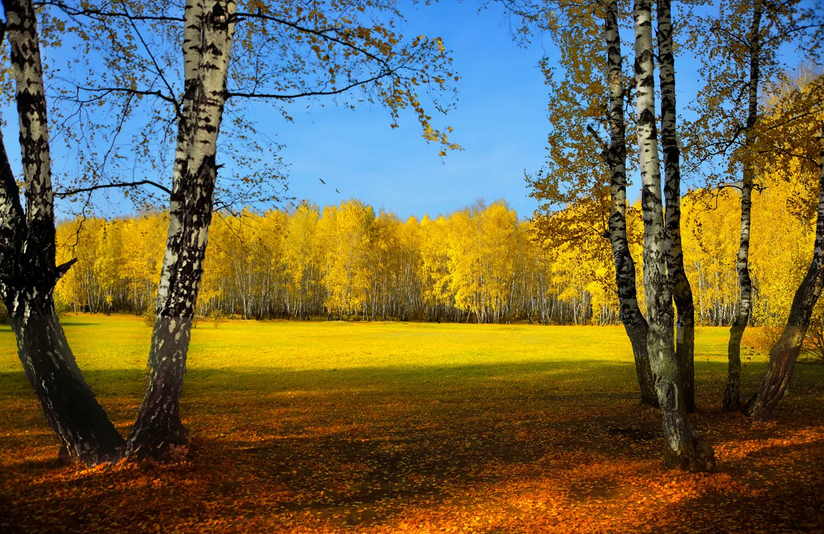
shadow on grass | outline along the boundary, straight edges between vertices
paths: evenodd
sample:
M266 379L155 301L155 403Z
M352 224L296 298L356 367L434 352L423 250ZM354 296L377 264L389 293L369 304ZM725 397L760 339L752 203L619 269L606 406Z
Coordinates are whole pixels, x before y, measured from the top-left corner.
M500 365L366 368L316 371L192 369L187 375L181 412L194 440L188 460L178 464L85 470L75 466L61 467L52 460L57 444L49 432L32 425L46 426L22 373L0 373L0 383L17 385L0 398L0 420L10 421L0 439L0 532L106 531L147 532L160 525L164 531L273 531L389 530L410 518L431 517L439 530L496 531L550 531L555 527L538 522L549 503L557 503L556 517L573 525L582 516L603 521L599 532L633 530L645 524L661 531L718 531L711 512L721 502L735 502L743 511L760 506L772 509L758 517L780 519L767 494L752 497L709 486L648 508L636 509L642 496L664 492L674 475L693 485L701 482L659 471L660 423L658 412L638 407L632 364L593 361L580 363L536 362ZM824 462L820 441L803 444L786 443L726 462L721 475L745 482L761 469L772 477L774 496L788 495L802 487L790 468L807 456L806 472L821 472ZM770 427L753 427L745 420L712 412L696 414L696 426L712 429L712 439L726 441L783 436L787 433L824 426L820 400L795 386L786 422ZM115 421L130 420L142 397L142 371L92 371L85 374ZM492 514L485 528L474 530L465 514ZM545 503L525 516L518 502ZM824 367L802 383L821 381ZM738 517L733 509L719 516L731 521ZM812 516L791 506L789 510L811 520Z

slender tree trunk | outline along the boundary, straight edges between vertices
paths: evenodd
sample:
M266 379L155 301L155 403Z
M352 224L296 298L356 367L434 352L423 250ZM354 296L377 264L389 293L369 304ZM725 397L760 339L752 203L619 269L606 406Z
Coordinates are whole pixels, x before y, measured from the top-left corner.
M648 324L640 309L637 297L635 264L630 252L627 237L626 212L626 139L624 119L624 95L621 44L619 34L617 0L611 0L606 4L605 19L605 30L608 58L608 78L610 90L608 117L610 128L610 144L605 156L610 169L611 201L609 223L609 236L612 247L622 321L632 346L643 405L658 406L647 348Z
M815 243L812 261L805 276L795 294L789 316L781 337L771 350L769 365L760 383L758 392L749 400L744 412L756 419L765 420L772 418L774 409L783 397L791 380L795 364L810 323L812 313L824 285L824 121L821 125L819 172L819 196Z
M206 248L216 174L216 147L225 99L227 74L234 27L235 2L228 0L188 0L186 6L184 52L187 96L180 120L167 242L156 306L157 314L148 363L149 379L146 394L127 444L126 455L132 458L161 458L189 441L180 418L179 405L193 316Z
M648 310L649 331L648 336L648 350L663 420L663 428L665 451L665 464L693 471L713 470L715 461L712 448L699 440L687 419L678 365L674 354L673 309L666 268L666 231L664 222L654 100L655 94L650 0L636 0L634 10L636 91L637 95L637 133L639 149L639 163L642 180L642 203L644 223L644 281Z
M30 0L5 0L4 5L7 21L0 29L0 42L7 28L11 47L11 61L15 81L25 188L26 209L24 213L1 135L0 138L0 294L7 309L18 347L18 354L27 377L39 399L49 425L59 438L63 449L72 457L91 465L115 459L123 442L90 388L83 378L57 319L52 295L56 282L75 262L55 266L55 235L48 128L39 45L34 8Z
M671 14L671 0L658 0L657 7L658 41L660 64L659 68L661 88L661 139L664 158L666 207L665 212L667 236L666 246L667 254L667 266L669 281L677 312L676 347L676 358L679 368L685 405L688 412L694 412L694 344L695 314L692 290L685 271L681 235L681 211L680 200L681 196L680 153L676 131L676 111L675 78Z
M740 242L736 265L740 288L738 311L730 330L730 337L728 345L728 375L722 405L723 411L738 411L740 407L740 382L741 368L740 353L741 341L750 317L752 302L752 284L748 267L751 220L753 178L753 169L751 163L745 158L743 169L743 175L741 193L741 209ZM762 0L755 0L753 8L753 17L749 34L750 77L748 86L749 102L745 136L745 151L749 151L749 146L753 142L752 133L758 119L758 94L760 59L760 23L762 15Z

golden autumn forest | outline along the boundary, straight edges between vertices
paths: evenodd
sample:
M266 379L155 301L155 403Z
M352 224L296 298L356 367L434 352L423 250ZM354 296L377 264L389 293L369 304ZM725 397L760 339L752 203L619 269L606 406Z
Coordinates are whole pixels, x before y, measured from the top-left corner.
M523 221L502 201L486 205L482 202L444 216L401 219L352 199L337 206L318 207L304 203L289 212L276 210L259 213L247 209L234 215L219 214L212 220L198 307L199 316L265 319L281 318L310 319L454 321L488 323L532 322L544 324L618 324L619 311L611 249L603 227L581 226L583 236L560 246L546 246L530 221ZM169 217L163 213L107 220L93 218L60 223L57 229L58 263L77 257L79 262L58 285L55 294L60 309L96 313L152 313ZM755 198L754 231L750 260L755 291L752 320L755 325L779 326L786 320L794 293L809 264L815 228L814 211L797 203L805 183L767 179ZM734 189L697 191L686 196L682 203L685 267L694 291L699 325L720 326L730 323L735 313L739 289L733 259L737 250L740 198ZM641 224L638 205L629 218L633 254L641 265ZM563 211L553 216L561 218L569 214Z

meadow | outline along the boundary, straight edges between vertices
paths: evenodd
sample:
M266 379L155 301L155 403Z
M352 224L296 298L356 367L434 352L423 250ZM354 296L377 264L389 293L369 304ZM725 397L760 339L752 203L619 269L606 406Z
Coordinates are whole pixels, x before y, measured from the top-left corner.
M315 322L205 321L193 331L181 412L193 440L188 456L178 463L85 467L57 462L57 445L17 359L14 337L8 326L0 326L0 532L629 532L824 532L824 366L808 360L798 364L789 395L781 403L774 423L756 423L738 414L721 414L719 407L726 369L726 328L699 328L696 351L697 413L691 417L700 434L715 445L719 469L713 474L688 474L660 469L660 419L656 410L639 407L630 346L621 327ZM139 316L68 315L61 320L85 376L123 435L127 433L141 399L150 331ZM743 391L752 392L767 360L762 350L752 347L759 332L751 328L746 338Z

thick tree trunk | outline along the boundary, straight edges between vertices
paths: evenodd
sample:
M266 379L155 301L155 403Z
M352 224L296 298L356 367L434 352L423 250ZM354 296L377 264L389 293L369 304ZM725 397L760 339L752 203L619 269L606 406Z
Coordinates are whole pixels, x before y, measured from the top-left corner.
M235 3L230 0L214 0L202 2L190 0L186 4L184 56L186 68L186 97L180 118L168 235L156 306L156 318L148 364L149 378L146 394L126 447L126 455L132 459L161 458L188 444L188 437L179 416L179 406L191 329L212 213L212 200L217 170L215 160L219 130L225 101L227 75L234 28Z
M681 211L680 200L681 196L680 153L676 131L676 111L675 78L670 0L659 0L657 5L658 43L659 50L661 94L661 138L664 157L666 207L665 211L667 236L666 249L669 281L677 312L676 353L685 405L688 412L694 412L694 350L695 312L692 292L684 267L681 233Z
M746 413L756 419L765 420L772 418L774 409L785 393L792 377L794 366L810 323L812 313L824 285L824 121L822 127L820 142L819 196L816 233L813 256L810 266L795 295L787 322L781 337L771 350L769 365L760 383L758 391L751 399L745 408Z
M741 368L740 353L741 341L749 320L752 306L752 284L748 267L751 218L753 179L753 169L751 164L746 158L743 165L743 175L741 193L740 243L736 264L736 269L739 279L740 293L737 313L730 330L730 337L728 345L728 375L722 405L723 411L738 411L740 407L740 382ZM758 93L760 61L760 43L759 39L762 4L761 0L756 0L753 7L753 17L749 34L750 75L748 84L749 100L745 137L745 152L753 141L752 132L758 118Z
M624 117L624 94L621 46L619 34L617 0L611 0L606 4L605 19L605 32L608 58L608 79L610 90L608 117L610 128L610 144L605 156L610 170L611 201L609 223L609 236L612 247L620 308L621 319L632 346L641 394L641 402L646 405L658 406L647 349L648 324L640 309L637 297L635 264L630 253L627 237L626 210L626 145Z
M55 267L55 237L48 129L39 46L34 9L30 0L4 2L8 26L0 28L0 42L4 31L8 30L18 109L26 204L25 216L3 142L0 135L0 294L7 309L17 341L18 353L26 375L41 403L48 423L69 455L88 464L94 464L115 459L123 442L82 376L56 317L52 295L55 284L74 262Z
M712 448L698 439L687 418L678 365L674 353L673 308L666 267L666 232L663 213L660 170L654 101L654 73L650 0L635 0L634 12L636 92L637 96L637 133L639 149L639 163L642 180L642 204L644 223L644 278L649 320L648 350L663 420L665 464L693 471L713 470L715 461Z
M118 459L124 441L112 424L82 375L55 314L51 295L35 303L22 293L18 293L7 304L20 303L10 314L12 327L17 339L18 353L26 375L34 389L44 411L48 423L70 455L89 465Z

